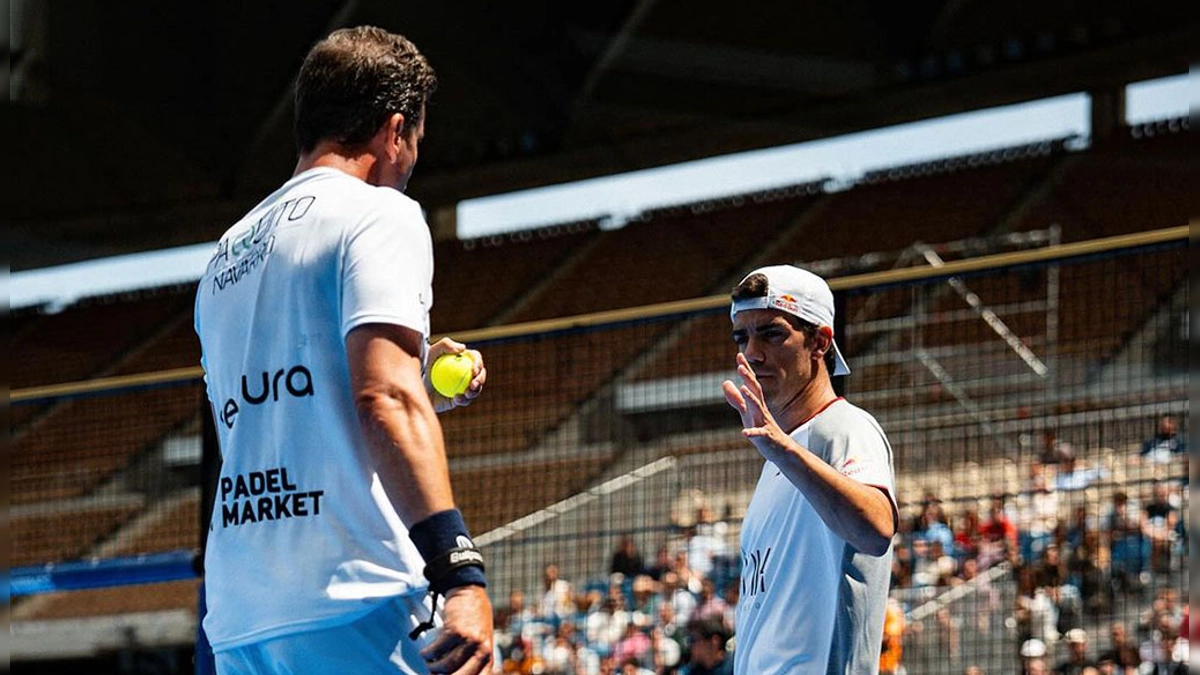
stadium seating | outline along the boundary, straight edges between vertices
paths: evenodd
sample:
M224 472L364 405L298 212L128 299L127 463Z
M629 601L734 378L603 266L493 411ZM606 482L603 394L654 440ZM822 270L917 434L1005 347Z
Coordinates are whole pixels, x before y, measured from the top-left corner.
M182 609L195 611L198 582L192 581L171 582L55 593L42 596L17 611L22 619L47 619L96 616L136 612L149 612ZM135 519L130 518L140 507L131 507L123 513L124 530L112 537L103 550L107 557L119 557L196 548L198 543L199 513L199 490L190 490L169 497L142 511ZM88 512L78 510L58 515L52 523L43 517L38 525L52 531L71 525L78 530L91 532L100 529L93 524L78 521L79 517ZM33 559L18 564L29 564L39 560ZM115 528L109 527L105 532L112 534ZM69 555L59 559L76 557Z
M1070 265L1063 267L1063 290L1059 354L1067 384L1079 384L1095 372L1096 367L1106 361L1148 318L1145 307L1154 308L1167 301L1178 288L1187 282L1188 266L1186 250L1142 253L1092 264L1093 269ZM1119 301L1106 305L1100 312L1088 298L1112 297Z
M111 373L111 369L126 354L137 347L165 321L191 309L190 293L181 293L177 287L134 294L130 297L111 296L84 299L56 314L27 310L14 312L12 319L11 348L17 357L10 360L13 389L77 381ZM50 404L12 407L11 428L17 433L52 408ZM87 326L86 339L80 335L80 326Z
M917 241L934 244L983 234L1054 165L1061 153L1057 145L1048 143L1022 147L1009 153L1000 151L870 173L855 187L826 196L827 202L817 217L781 234L781 240L767 264L786 262L800 263L853 258L875 252L893 254ZM715 315L694 320L688 330L676 342L690 357L678 360L683 375L731 369L733 352L727 315ZM911 301L901 293L877 293L868 305L865 299L846 313L858 321L899 315ZM848 358L861 352L875 333L855 334L843 347ZM650 363L637 374L637 379L651 379L664 370L663 363ZM871 314L862 315L868 306Z
M818 219L792 235L777 253L778 260L798 262L842 258L873 252L899 251L916 242L935 243L953 241L984 234L994 229L1002 217L1041 181L1062 156L1057 144L1047 143L1021 147L1017 152L999 151L887 170L872 172L850 189L830 194L831 203Z
M171 430L195 418L200 404L200 392L196 384L135 391L113 398L84 398L61 405L36 429L14 441L11 474L11 499L14 504L83 496L98 486L141 453L151 449Z
M537 289L537 294L523 302L523 309L510 318L512 322L532 321L689 298L711 292L714 283L735 272L745 258L784 229L812 200L804 191L778 199L747 200L739 207L715 208L694 213L689 209L665 209L615 230L605 232L587 256L557 277L552 287Z
M434 304L431 314L432 330L437 334L452 334L456 331L479 328L490 324L495 317L510 307L523 292L551 273L575 251L585 246L597 236L597 225L593 222L579 222L504 235L493 236L464 241L453 240L436 243L435 250Z
M18 357L11 360L12 385L14 389L80 380L106 373L105 369L140 344L164 322L182 312L191 312L192 292L174 288L135 294L130 297L110 296L82 300L59 313L15 316L11 347Z
M18 606L14 611L14 620L36 620L73 619L121 614L183 610L195 612L198 599L199 580L184 580L135 586L102 588L52 593L34 599L38 602Z
M1055 223L1062 228L1063 240L1069 242L1187 224L1190 211L1189 196L1196 182L1186 141L1186 125L1180 124L1171 131L1138 138L1124 137L1076 155L1064 174L1055 182L1046 198L1038 202L1013 228L1021 230L1034 229Z
M10 559L12 566L16 567L77 559L132 518L142 507L139 499L125 499L114 503L108 502L73 508L63 508L11 517L12 546Z
M503 466L492 469L456 471L451 477L456 499L470 528L477 536L566 498L584 489L594 480L609 461L608 457L589 457L578 459L567 459ZM545 478L552 475L561 478L551 481Z

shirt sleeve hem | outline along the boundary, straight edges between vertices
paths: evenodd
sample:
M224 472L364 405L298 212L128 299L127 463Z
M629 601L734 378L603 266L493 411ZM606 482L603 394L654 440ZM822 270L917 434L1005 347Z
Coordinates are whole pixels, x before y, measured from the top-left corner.
M366 324L377 323L401 326L418 332L427 338L424 317L418 317L414 315L376 314L362 314L347 319L342 325L342 338L345 339L353 329Z

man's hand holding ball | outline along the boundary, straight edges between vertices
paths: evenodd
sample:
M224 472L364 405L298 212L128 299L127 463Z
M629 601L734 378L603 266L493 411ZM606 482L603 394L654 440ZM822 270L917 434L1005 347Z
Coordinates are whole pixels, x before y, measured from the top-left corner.
M448 338L442 338L430 346L428 361L431 365L426 370L426 386L437 412L444 412L456 407L468 405L480 394L486 380L487 371L479 351L467 349L466 345Z

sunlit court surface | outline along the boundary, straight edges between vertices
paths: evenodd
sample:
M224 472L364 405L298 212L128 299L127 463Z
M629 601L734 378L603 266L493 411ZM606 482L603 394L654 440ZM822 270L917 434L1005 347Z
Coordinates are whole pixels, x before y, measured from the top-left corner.
M219 235L292 175L295 71L313 43L337 28L371 23L412 38L438 73L408 194L421 205L433 242L431 341L446 335L483 354L488 382L472 405L440 414L454 498L485 561L495 629L491 672L557 675L688 675L734 672L740 612L761 599L785 560L740 545L753 495L771 473L721 389L737 375L729 293L751 270L793 264L827 279L837 311L832 333L852 373L832 380L837 394L871 414L890 441L896 511L886 612L871 670L884 674L1185 673L1190 661L1190 199L1194 191L1185 60L1198 28L1181 3L1099 9L1066 3L988 7L948 2L903 9L865 3L839 9L646 2L557 8L479 3L414 8L373 1L282 6L161 8L13 1L7 137L21 167L8 182L9 439L4 673L214 674L203 631L203 553L209 532L326 518L340 485L306 483L286 461L222 478L217 437L255 411L321 401L326 382L303 363L250 364L237 397L209 403L195 326L197 295L222 293L210 274ZM270 272L271 244L249 238L237 245L262 246L261 266L234 275ZM825 673L824 665L798 661L781 673ZM458 370L445 391L462 394L467 371Z

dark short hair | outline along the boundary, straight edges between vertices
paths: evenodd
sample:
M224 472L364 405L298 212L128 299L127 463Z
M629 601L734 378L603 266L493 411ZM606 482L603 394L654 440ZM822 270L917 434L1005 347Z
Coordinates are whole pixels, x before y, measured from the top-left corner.
M731 300L735 302L742 300L767 296L769 289L769 281L765 274L754 273L744 279L731 290ZM816 340L819 332L819 326L786 312L780 312L796 330L800 331L805 335L806 345ZM832 375L836 367L836 356L831 344L830 349L823 355L828 374Z
M717 619L693 619L687 623L687 631L689 635L697 636L706 641L716 637L720 638L719 643L721 648L724 649L725 645L732 636L732 633L727 629L722 621Z
M754 273L744 279L731 290L731 297L733 301L742 300L752 298L765 297L769 289L769 281L765 274L758 273Z
M369 140L392 114L401 113L405 120L405 135L413 133L421 119L426 102L436 88L436 75L427 60L407 38L376 27L363 26L335 31L311 48L301 67L295 92L295 129L297 144L301 153L312 151L321 140L332 140L347 146L360 145Z

